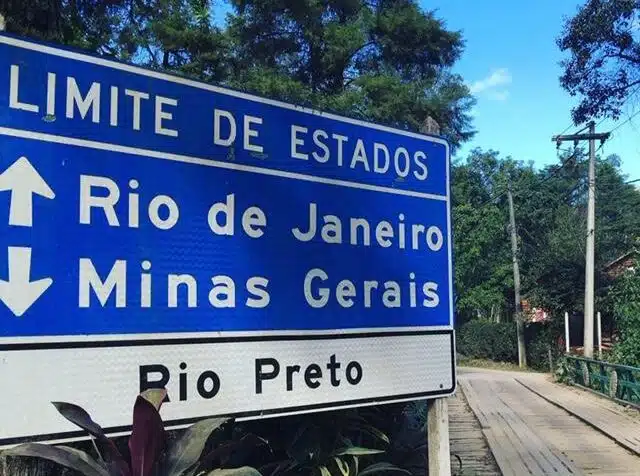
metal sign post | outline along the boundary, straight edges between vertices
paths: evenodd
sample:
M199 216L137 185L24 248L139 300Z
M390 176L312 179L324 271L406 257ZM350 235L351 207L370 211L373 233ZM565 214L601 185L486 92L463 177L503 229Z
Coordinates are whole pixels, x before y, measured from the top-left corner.
M0 35L0 378L7 383L0 395L0 445L30 440L61 440L78 436L48 402L69 401L82 405L112 433L128 430L131 403L140 391L152 387L167 387L170 401L162 408L168 427L182 426L207 416L224 415L244 419L451 395L455 386L449 169L449 148L445 140L295 106L67 50Z

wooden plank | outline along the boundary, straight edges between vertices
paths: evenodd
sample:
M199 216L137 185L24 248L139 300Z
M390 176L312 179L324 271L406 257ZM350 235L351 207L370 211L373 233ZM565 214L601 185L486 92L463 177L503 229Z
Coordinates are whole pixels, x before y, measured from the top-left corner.
M624 449L607 436L593 429L561 408L540 397L515 379L545 380L545 375L516 372L485 371L476 369L467 371L463 367L459 373L460 388L467 396L470 406L484 422L484 431L498 465L505 475L597 475L636 476L640 474L640 458ZM612 411L626 420L635 421L625 410L613 407ZM640 433L625 435L630 439L640 438ZM597 417L601 419L610 414L603 411ZM596 402L593 408L609 403ZM570 393L567 398L577 398Z
M482 385L485 389L484 400L494 405L494 410L497 426L492 424L492 429L501 428L505 444L512 448L504 450L514 452L518 455L525 469L515 463L515 474L530 474L537 475L552 474L565 475L580 474L579 470L571 465L558 451L551 447L536 433L536 429L532 427L526 417L513 408L512 403L506 396L511 397L516 400L524 397L513 392L519 388L511 388L516 384L512 382L476 382L477 385Z
M515 436L519 439L530 455L538 469L533 474L564 474L569 475L582 473L565 456L546 440L542 438L544 429L539 427L527 412L521 411L521 402L531 397L517 387L516 382L510 382L506 386L507 391L496 394L496 398L500 399L509 410L504 419L512 421Z
M454 474L472 474L478 476L500 476L501 472L495 460L484 435L480 424L465 397L464 392L458 391L454 396L449 398L450 444L452 456L451 463Z
M629 414L622 411L622 407L583 390L564 388L557 384L538 378L520 378L515 380L532 392L549 402L561 408L595 429L610 437L626 449L640 456L640 418L635 418Z
M479 421L497 464L504 476L530 473L518 453L510 443L509 439L504 437L504 431L502 431L500 422L496 420L494 415L482 405L483 399L471 384L471 382L461 378L459 384L466 397L469 404Z

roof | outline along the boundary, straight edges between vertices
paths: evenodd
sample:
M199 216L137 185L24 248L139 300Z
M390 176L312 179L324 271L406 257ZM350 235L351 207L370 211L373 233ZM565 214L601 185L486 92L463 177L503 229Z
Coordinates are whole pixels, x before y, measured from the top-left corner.
M619 257L607 264L603 266L603 270L606 271L610 269L615 267L615 266L633 256L638 254L638 250L636 249L632 249L623 255Z

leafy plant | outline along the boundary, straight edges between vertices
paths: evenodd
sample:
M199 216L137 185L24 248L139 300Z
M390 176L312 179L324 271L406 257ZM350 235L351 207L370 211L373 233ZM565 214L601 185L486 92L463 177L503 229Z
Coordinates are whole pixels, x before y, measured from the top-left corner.
M267 434L273 432L273 438L269 438L273 453L277 456L277 460L268 462L259 469L264 476L290 476L294 475L335 476L364 476L378 474L411 474L407 471L387 461L379 460L388 451L390 444L389 437L381 430L372 424L373 419L370 413L375 413L376 409L359 409L293 417L262 423Z
M550 367L549 358L549 350L551 350L552 365L560 356L562 351L558 344L558 339L563 329L558 326L563 323L559 319L548 323L541 322L528 324L525 330L527 360L529 367L537 370L548 371Z
M569 384L573 383L572 370L571 363L563 356L558 359L557 362L554 374L556 381Z
M611 357L614 362L625 365L640 367L640 276L637 272L629 271L618 278L610 290L609 297L613 304L613 309L616 327L619 333L619 341L613 346Z
M169 444L159 412L166 395L166 389L152 389L144 392L137 397L134 407L132 433L128 441L130 459L126 459L114 443L84 409L71 403L53 402L54 406L63 417L83 429L91 436L97 459L82 450L65 446L52 446L34 443L24 444L3 452L1 457L33 457L46 459L76 471L86 476L247 476L261 476L258 471L249 467L226 469L215 465L225 466L233 453L265 442L252 435L246 435L240 440L218 445L215 449L203 454L210 436L230 420L215 418L203 420L186 429L182 435Z
M457 346L458 352L468 357L475 358L487 359L504 362L517 362L517 346L515 324L514 322L497 323L483 320L473 320L461 326L457 333Z

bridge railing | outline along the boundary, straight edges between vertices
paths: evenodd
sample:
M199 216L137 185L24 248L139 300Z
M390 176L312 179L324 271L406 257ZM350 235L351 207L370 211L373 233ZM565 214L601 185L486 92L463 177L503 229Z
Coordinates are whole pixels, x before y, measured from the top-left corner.
M630 404L640 408L640 368L614 364L576 356L566 355L570 383L583 387L623 403Z

